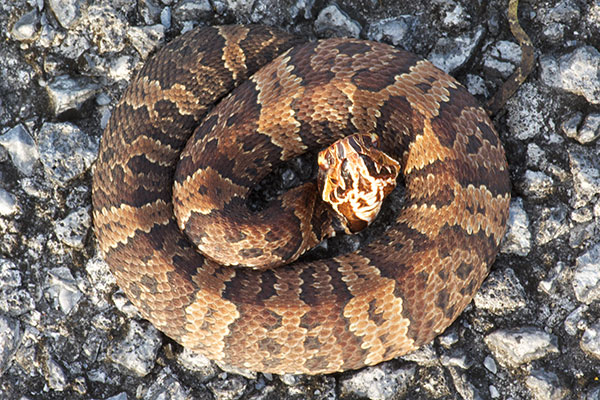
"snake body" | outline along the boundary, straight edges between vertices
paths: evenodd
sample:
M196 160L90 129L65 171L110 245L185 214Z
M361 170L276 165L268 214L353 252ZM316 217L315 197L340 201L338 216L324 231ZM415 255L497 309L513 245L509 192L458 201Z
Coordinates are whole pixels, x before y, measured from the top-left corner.
M307 43L280 31L260 26L225 26L194 29L169 43L148 61L128 87L112 115L103 136L93 182L93 216L97 239L117 282L145 318L182 345L220 362L259 371L278 373L329 373L371 365L407 353L429 342L451 324L471 300L492 265L507 223L510 187L504 150L486 113L456 80L414 55L383 44L352 39L331 39ZM406 192L403 206L387 231L355 252L315 261L300 260L271 269L226 266L246 256L259 262L262 255L284 258L294 254L301 243L318 242L327 228L320 224L321 214L307 216L278 199L260 214L247 211L239 193L245 193L279 163L305 152L316 151L349 134L377 132L386 151L400 162ZM196 231L197 241L211 253L203 256L180 230L173 211L173 179L186 202L191 204L205 227ZM272 232L297 233L281 251L268 246ZM191 134L200 142L197 153L178 159ZM187 166L190 156L200 163L194 171ZM198 179L199 187L187 185Z

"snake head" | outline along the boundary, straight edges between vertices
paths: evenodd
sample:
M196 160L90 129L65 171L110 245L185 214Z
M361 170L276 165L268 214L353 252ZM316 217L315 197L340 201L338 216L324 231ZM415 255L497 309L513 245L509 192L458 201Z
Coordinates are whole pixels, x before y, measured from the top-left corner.
M386 196L396 187L396 179L400 170L400 164L395 160L379 149L380 144L379 137L375 134L354 134L339 140L320 152L318 156L318 163L319 167L318 180L319 190L324 201L329 204L338 216L346 233L355 233L367 227L376 217Z

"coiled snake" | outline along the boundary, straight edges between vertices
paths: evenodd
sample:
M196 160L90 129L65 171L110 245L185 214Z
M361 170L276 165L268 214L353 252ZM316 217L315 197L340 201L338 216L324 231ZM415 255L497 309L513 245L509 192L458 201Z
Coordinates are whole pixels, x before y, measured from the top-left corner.
M487 274L505 230L511 193L504 150L486 113L457 81L417 56L383 44L351 39L333 39L301 44L298 39L277 30L259 26L226 26L195 29L168 44L149 60L128 87L112 115L103 136L93 182L94 225L100 246L118 283L145 318L176 341L215 360L253 370L278 373L327 373L372 365L406 353L430 341L454 321L469 302ZM340 138L356 133L379 134L382 148L400 163L406 193L403 207L383 235L353 253L315 261L299 261L269 269L224 266L229 264L280 264L331 233L325 222L328 212L321 201L309 198L304 187L297 191L294 206L287 197L273 201L263 212L248 211L243 195L279 163L307 152L320 150ZM177 211L180 224L187 228L188 219L197 219L201 224L188 233L209 256L201 255L179 229L172 206L192 205L193 211ZM179 156L193 132L197 143Z

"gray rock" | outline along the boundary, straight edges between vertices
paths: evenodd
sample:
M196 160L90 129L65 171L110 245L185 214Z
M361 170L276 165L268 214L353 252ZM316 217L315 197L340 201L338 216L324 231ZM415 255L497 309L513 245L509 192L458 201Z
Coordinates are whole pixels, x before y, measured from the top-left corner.
M116 10L104 4L94 4L89 6L86 14L81 23L90 27L89 31L89 35L99 54L102 55L108 53L119 53L125 48L126 42L126 36L128 24Z
M541 147L534 143L530 143L527 147L527 165L533 167L538 168L542 170L546 169L548 166L547 160L546 153Z
M523 188L524 193L529 197L533 199L543 199L553 194L555 187L553 179L551 177L540 171L527 170L524 175Z
M66 245L72 247L80 249L84 246L86 237L91 226L91 211L89 207L81 208L71 213L65 218L56 222L54 228L57 238Z
M209 0L185 0L178 3L172 10L172 15L175 20L180 22L204 20L213 16L214 12Z
M436 43L433 49L429 54L427 58L436 66L446 72L451 74L464 65L472 56L483 36L485 29L481 27L474 32L470 32L453 38L449 38L441 37Z
M227 9L234 13L238 15L247 15L251 14L253 8L256 0L224 0Z
M562 130L568 137L576 139L578 136L578 128L583 118L583 114L580 112L576 112L569 116L561 125Z
M14 127L1 136L0 137L0 143L8 152L15 167L23 174L27 176L32 175L35 164L39 157L38 149L33 139L22 124L19 124Z
M156 25L140 27L130 27L127 34L129 40L141 56L145 60L149 54L164 44L165 34L165 27L160 24Z
M160 22L165 28L166 29L170 29L171 27L172 12L170 7L166 7L161 11L160 18Z
M450 354L445 354L440 357L440 361L443 366L448 367L455 368L453 367L459 368L463 370L468 370L473 364L473 360L464 352L459 350L453 352Z
M503 270L493 270L483 284L481 288L476 294L474 298L475 307L497 314L506 314L525 307L526 305L525 291L514 272L510 267Z
M469 400L482 400L482 398L478 391L475 387L469 380L466 374L460 372L455 368L448 368L453 381L454 387L462 399Z
M212 393L216 400L235 400L240 399L248 386L248 382L240 376L234 375L228 376L225 372L219 376L219 379L212 380L207 385L209 389Z
M484 60L484 68L494 74L499 75L506 80L520 63L521 59L521 51L520 47L517 43L506 41L499 41L486 52L486 56Z
M315 30L320 37L351 37L358 38L362 28L358 22L353 20L334 3L324 8L319 14L315 22Z
M567 217L567 211L566 206L560 204L555 207L549 208L544 207L540 211L536 226L535 241L537 245L544 245L563 236L569 232L569 226L566 219Z
M539 369L537 370L533 370L525 382L535 400L561 400L570 395L569 390L562 386L556 374Z
M0 216L10 216L16 213L19 209L16 198L13 194L1 188L0 189Z
M519 89L507 103L508 111L507 123L510 129L510 136L522 141L534 138L549 130L553 129L552 125L548 126L545 124L552 124L546 114L551 105L551 101L542 94L537 86L526 82Z
M447 9L443 14L442 24L446 29L451 30L463 29L469 26L469 22L471 18L471 14L467 13L463 6L453 1L447 1Z
M595 359L600 359L600 319L595 324L587 328L584 332L580 341L580 346L582 350L591 356L597 358Z
M416 369L413 367L401 369L393 369L387 364L383 364L378 366L366 368L351 376L340 379L340 388L342 396L364 397L373 400L387 400L401 395L407 390L410 383L415 377Z
M80 17L81 15L81 11L80 6L86 3L76 0L49 0L48 5L51 12L52 12L56 19L63 28L67 29L71 28Z
M22 333L19 320L8 317L0 314L0 378L4 373L9 366L21 342L22 337Z
M489 356L486 356L483 362L484 365L486 369L488 369L491 373L496 374L497 372L497 366L493 358Z
M49 98L53 108L54 115L56 116L66 111L73 110L79 110L84 103L96 95L99 91L100 87L85 78L75 78L65 75L54 78L46 87Z
M109 303L107 300L115 289L116 281L114 277L110 272L108 265L97 253L96 255L88 260L85 266L87 277L90 283L90 290L87 294L92 300L95 305L101 310L109 308Z
M522 256L527 255L531 249L531 234L529 231L529 218L523 206L523 202L522 198L517 198L512 200L510 204L508 226L502 245L501 250L502 253L515 254Z
M176 378L168 367L161 371L148 390L144 397L145 400L193 400L195 397L191 395L190 390L185 388L180 381Z
M128 329L125 337L120 339L116 339L111 342L108 351L108 357L117 364L123 367L130 372L140 377L147 375L154 368L155 361L161 342L158 331L150 324L146 322L141 323L131 319L128 323Z
M576 335L580 330L584 330L587 326L584 317L584 315L587 311L589 307L586 305L580 305L568 315L564 322L564 328L566 333L572 336Z
M68 315L79 302L83 295L79 289L76 281L73 277L70 270L65 267L58 267L48 271L49 281L49 287L48 292L55 302L55 307L60 309L64 315Z
M50 123L48 122L43 124L38 135L38 142L41 159L43 165L47 176L59 185L62 186L72 179L84 173L91 165L97 156L98 146L97 139L93 139L78 128L77 126L70 123Z
M36 8L22 15L22 17L13 25L13 27L11 30L11 36L16 40L24 42L28 42L35 39L40 25L40 17Z
M486 87L485 82L481 76L471 74L467 74L465 85L468 91L474 96L489 97L489 93Z
M586 100L592 104L600 104L600 52L592 46L582 46L567 54L562 56L558 60L550 56L545 56L540 59L541 73L541 79L548 86L585 97Z
M525 327L511 330L497 330L487 335L484 339L485 343L492 352L496 360L503 366L515 368L522 364L545 357L550 354L559 352L557 345L557 337L535 328Z
M46 379L49 387L54 390L59 391L64 391L67 387L68 383L68 379L66 374L62 367L55 361L51 358L46 359L45 367Z
M577 300L583 303L588 304L600 299L600 243L597 244L576 259L576 267L572 281L573 287Z
M184 350L177 356L177 360L180 365L189 370L194 372L194 374L200 382L203 382L213 378L218 372L213 362L203 355L196 353L184 348Z
M158 3L158 0L141 0L137 2L137 9L144 21L144 25L151 25L156 24L159 20L162 9Z
M594 142L600 135L600 113L592 113L587 115L581 127L574 138L579 142L583 144Z
M568 152L570 167L573 178L573 186L575 190L575 194L571 206L575 208L580 208L585 206L592 201L600 192L600 166L598 163L598 150L585 148L580 146L570 146L567 150Z
M315 0L296 0L296 2L291 6L289 11L290 13L290 17L295 20L296 18L300 16L306 19L311 19L312 15L312 9L314 6Z
M371 40L386 42L396 46L400 46L406 49L410 49L414 38L412 32L413 32L413 28L417 21L415 17L410 15L405 15L397 17L378 21L370 24L367 31L367 37Z
M557 295L557 292L561 290L560 286L561 282L565 282L565 275L568 269L562 261L559 261L547 274L544 279L539 282L538 287L540 291L549 295Z
M552 8L548 13L548 18L553 21L565 23L570 24L579 21L580 17L580 9L574 1L570 0L562 0Z

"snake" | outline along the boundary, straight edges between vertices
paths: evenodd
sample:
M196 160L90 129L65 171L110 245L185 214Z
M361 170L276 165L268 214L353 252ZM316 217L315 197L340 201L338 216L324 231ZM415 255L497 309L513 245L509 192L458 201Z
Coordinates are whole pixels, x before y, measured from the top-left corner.
M278 29L259 25L198 27L171 41L146 62L124 92L103 133L92 183L93 221L98 244L118 284L145 319L182 346L224 364L261 372L319 374L350 370L376 364L413 351L443 332L470 302L490 270L506 228L510 198L509 174L503 146L487 113L458 81L418 56L382 43L339 37L309 42ZM315 260L301 255L332 233L332 208L315 195L315 183L308 182L270 201L264 210L250 210L246 196L280 164L353 136L376 134L383 151L397 161L404 193L402 205L381 235L353 251Z

